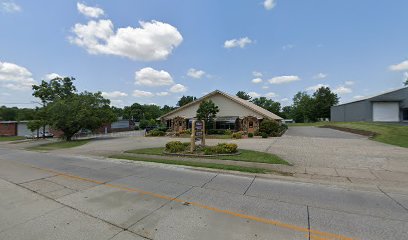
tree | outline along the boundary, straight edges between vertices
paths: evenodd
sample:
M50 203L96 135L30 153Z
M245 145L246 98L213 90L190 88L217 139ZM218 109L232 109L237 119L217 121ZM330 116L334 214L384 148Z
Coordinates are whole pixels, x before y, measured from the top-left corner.
M408 76L405 82L404 81L404 86L408 86Z
M313 98L310 96L305 92L299 92L294 96L293 100L292 111L292 118L297 122L305 122L316 121L316 118L314 114L314 107Z
M47 111L49 117L48 121L53 128L61 130L65 139L69 142L71 140L73 135L84 128L93 131L103 126L116 120L116 117L110 106L110 100L103 98L100 92L96 93L84 92L79 94L71 94L63 98L58 98L48 104Z
M287 106L283 107L279 116L280 116L285 119L289 119L292 118L292 106Z
M238 91L236 94L236 96L242 99L247 100L251 100L252 97L249 95L244 91Z
M180 107L185 105L196 100L197 98L193 96L185 96L183 95L179 100L177 103L177 106Z
M46 113L47 109L47 104L61 99L65 99L72 96L77 92L76 88L73 84L74 78L72 77L66 77L62 78L58 77L53 79L48 82L43 80L40 85L32 85L32 88L34 91L32 95L40 99L42 103L42 115L41 113L42 118L40 119L43 123L43 132L45 132L45 127L48 122L49 124L48 114ZM42 136L45 138L45 135Z
M336 94L331 91L329 87L319 87L321 88L317 89L313 95L313 105L314 110L315 118L330 118L330 110L331 106L337 105L339 101L339 97Z
M250 101L258 106L263 108L275 114L279 115L281 106L281 104L265 97L261 97L253 99Z
M161 109L161 115L165 114L175 109L175 107L167 106L169 105L164 105Z
M36 137L39 138L39 129L43 126L43 122L40 120L32 120L27 123L27 127L31 132L35 132L36 130Z
M200 104L198 109L196 113L196 116L198 120L203 120L205 123L206 129L209 129L206 127L210 125L208 124L214 121L213 120L216 116L216 115L219 111L218 105L217 107L212 100L207 100L209 101L202 101Z

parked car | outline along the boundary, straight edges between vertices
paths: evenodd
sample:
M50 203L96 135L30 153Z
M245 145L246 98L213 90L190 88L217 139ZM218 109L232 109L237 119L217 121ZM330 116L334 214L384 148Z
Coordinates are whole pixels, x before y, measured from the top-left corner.
M48 138L53 138L54 136L54 134L47 132L40 132L40 134L39 135L41 139L43 137Z

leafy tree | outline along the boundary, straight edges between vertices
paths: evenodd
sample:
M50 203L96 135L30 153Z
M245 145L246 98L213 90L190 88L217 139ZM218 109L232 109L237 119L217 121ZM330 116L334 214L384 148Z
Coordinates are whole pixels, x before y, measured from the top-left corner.
M119 107L112 106L111 108L117 118L123 117L124 111L122 108L117 108Z
M313 105L315 117L318 118L330 118L330 110L331 106L337 105L339 101L339 97L336 94L331 91L329 87L322 87L318 89L317 89L313 95L313 99L314 107Z
M278 135L280 128L279 123L275 122L277 121L266 119L264 119L261 123L259 128L259 132L261 133L265 133L269 135L276 136Z
M292 111L291 110L293 119L297 122L305 122L316 121L316 118L314 112L314 101L312 97L310 96L305 92L299 92L294 96L293 100Z
M236 94L236 96L242 99L247 100L251 100L252 97L249 95L244 91L238 91Z
M16 107L9 108L5 106L2 106L0 109L0 120L9 121L13 121L17 120L18 110L18 108Z
M161 113L162 115L167 113L175 109L175 107L167 106L169 105L164 105L161 109Z
M256 105L265 109L275 114L279 115L281 106L281 104L265 97L258 97L260 98L255 98L250 101L255 104L257 104Z
M48 82L43 80L40 85L33 85L32 88L34 91L32 95L40 99L44 105L47 103L54 101L58 99L63 99L73 95L77 91L75 86L72 84L75 78L71 77L66 77L62 78L58 77L53 79Z
M71 94L63 98L58 98L49 103L47 107L50 125L55 129L58 129L62 131L66 140L70 141L73 135L83 128L93 131L103 126L116 120L116 116L109 105L110 101L107 99L103 98L100 92L96 93L85 92L78 94Z
M280 116L285 119L289 119L292 118L292 106L286 106L282 108L282 112L281 110Z
M36 137L39 138L39 129L44 125L43 121L39 120L32 120L27 123L27 127L31 132L35 132L36 130Z
M217 107L212 100L205 101L205 100L201 102L198 109L196 113L196 116L198 120L202 120L206 123L205 124L207 130L210 123L211 123L216 116L216 115L219 111L218 105Z
M179 100L177 103L177 106L180 107L185 105L196 100L197 98L193 96L185 96L183 95Z
M408 86L408 76L405 82L404 81L404 86Z

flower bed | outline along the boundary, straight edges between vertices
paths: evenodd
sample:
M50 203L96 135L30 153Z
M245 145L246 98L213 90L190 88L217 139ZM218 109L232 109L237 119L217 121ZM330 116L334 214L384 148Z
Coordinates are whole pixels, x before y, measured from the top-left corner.
M183 143L179 141L171 141L166 144L164 152L166 154L172 155L189 156L216 156L235 155L240 154L237 149L237 145L233 143L220 143L214 146L197 146L193 152L190 151L190 143L186 142Z

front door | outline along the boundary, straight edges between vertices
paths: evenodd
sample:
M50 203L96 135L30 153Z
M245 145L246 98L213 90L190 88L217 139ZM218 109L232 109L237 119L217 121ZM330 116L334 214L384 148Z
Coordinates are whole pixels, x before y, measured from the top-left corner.
M253 121L249 121L248 124L248 133L254 133L254 122Z

